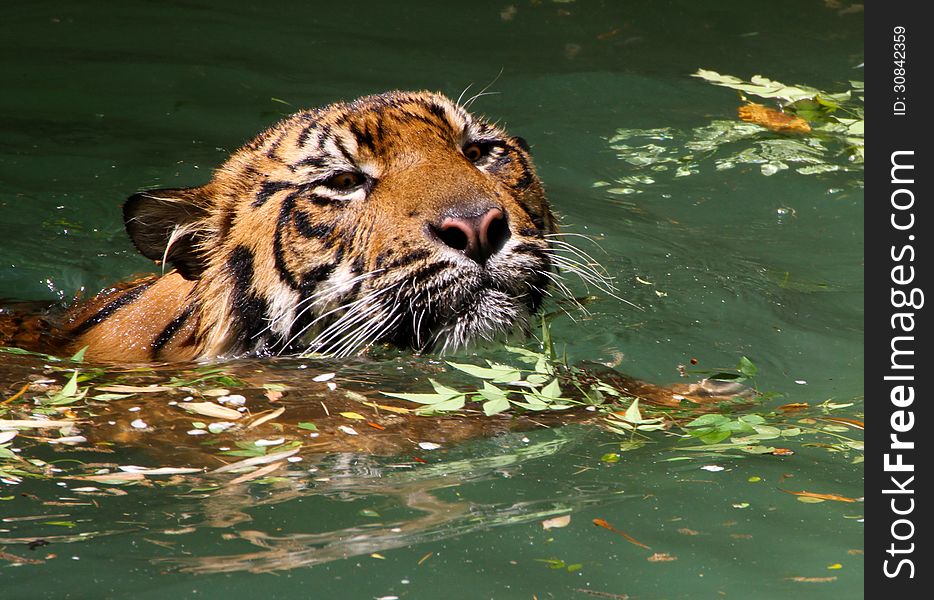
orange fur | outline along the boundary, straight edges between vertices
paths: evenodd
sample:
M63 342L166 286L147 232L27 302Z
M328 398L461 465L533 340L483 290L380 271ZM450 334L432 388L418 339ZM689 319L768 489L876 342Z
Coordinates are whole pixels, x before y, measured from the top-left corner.
M388 342L420 348L460 346L479 338L491 338L518 327L539 307L552 267L547 236L557 228L524 142L472 115L440 94L392 92L293 115L267 130L233 154L206 185L192 189L158 190L134 195L123 208L127 230L140 252L158 262L165 261L176 270L97 297L71 311L68 330L73 334L72 348L88 346L87 357L100 361L195 360L253 352L315 351L341 355L360 351L375 343ZM457 235L474 227L485 251L475 255ZM475 225L484 217L494 225Z

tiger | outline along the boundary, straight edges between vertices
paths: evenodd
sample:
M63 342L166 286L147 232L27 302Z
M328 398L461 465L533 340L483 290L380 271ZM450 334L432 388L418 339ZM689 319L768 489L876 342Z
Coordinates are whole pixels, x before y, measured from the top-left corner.
M529 143L437 91L392 91L291 114L234 152L201 187L150 190L134 194L123 205L123 224L137 251L161 267L161 272L113 286L68 311L65 328L71 350L85 349L85 359L106 362L166 362L203 361L247 355L309 354L343 357L360 354L380 343L421 352L451 352L527 330L552 286L567 291L558 269L574 259L559 253L558 225L532 161Z

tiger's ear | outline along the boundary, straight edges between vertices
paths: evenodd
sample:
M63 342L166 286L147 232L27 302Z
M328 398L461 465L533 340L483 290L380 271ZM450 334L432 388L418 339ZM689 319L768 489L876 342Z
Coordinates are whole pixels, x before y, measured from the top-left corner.
M210 202L202 187L177 189L160 189L143 192L131 196L123 205L123 212L125 228L137 249L150 260L171 263L184 278L191 280L199 278L205 267L206 261L201 243L205 237L204 228Z

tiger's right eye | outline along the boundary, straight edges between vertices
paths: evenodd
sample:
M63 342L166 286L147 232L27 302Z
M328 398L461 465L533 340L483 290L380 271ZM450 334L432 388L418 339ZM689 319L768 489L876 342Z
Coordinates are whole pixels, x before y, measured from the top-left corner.
M466 145L462 150L465 157L471 162L476 163L488 154L488 147L480 143L473 142Z
M337 173L322 183L328 187L336 191L343 192L347 192L355 189L366 183L366 177L362 174L357 172L348 171Z

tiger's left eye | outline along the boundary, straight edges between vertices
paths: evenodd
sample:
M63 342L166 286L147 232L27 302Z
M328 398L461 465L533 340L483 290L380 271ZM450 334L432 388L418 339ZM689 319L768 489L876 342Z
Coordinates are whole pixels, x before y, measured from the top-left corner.
M352 190L364 184L366 179L362 173L347 171L338 173L334 175L324 182L324 185L336 191L344 192Z

